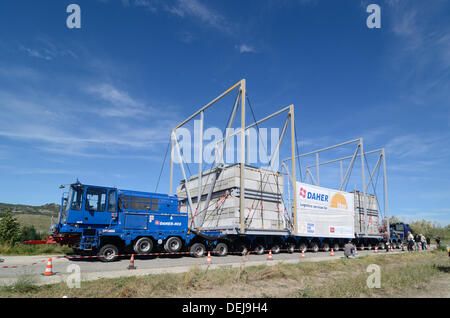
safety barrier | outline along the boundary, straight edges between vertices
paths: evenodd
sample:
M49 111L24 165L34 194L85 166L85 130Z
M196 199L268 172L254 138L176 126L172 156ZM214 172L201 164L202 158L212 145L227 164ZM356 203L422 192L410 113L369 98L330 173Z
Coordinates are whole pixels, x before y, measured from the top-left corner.
M159 256L183 255L187 255L200 254L197 252L157 252L155 253L143 253L121 254L115 255L116 257L147 256ZM66 259L70 260L81 259L97 259L102 257L98 255L74 255L72 256L53 256L53 259ZM36 265L47 261L47 258L29 264L15 265L10 265L0 266L0 269L19 268ZM278 252L286 252L291 253L298 252L303 254L307 251L316 251L316 249L310 248L304 249L279 249ZM255 251L250 251L248 250L243 252L227 252L227 254L234 255L241 255L260 254ZM221 253L218 251L205 251L202 256L210 253L210 255L219 254ZM268 249L263 251L265 253L277 254L272 249ZM317 251L328 252L332 250L332 249L319 248ZM369 247L364 247L364 250L369 250ZM338 251L333 249L333 254ZM339 248L339 252L343 250L342 248ZM357 247L358 250L361 250L361 247ZM377 250L374 251L377 253Z

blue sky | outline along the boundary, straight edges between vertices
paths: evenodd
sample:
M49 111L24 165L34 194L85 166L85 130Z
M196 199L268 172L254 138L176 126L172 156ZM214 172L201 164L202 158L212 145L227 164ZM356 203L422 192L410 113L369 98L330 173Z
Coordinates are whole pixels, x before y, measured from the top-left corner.
M364 138L365 151L385 146L387 156L389 211L405 220L424 218L444 224L450 223L450 113L449 109L450 75L450 2L437 0L429 7L421 1L388 1L254 0L250 1L160 0L92 0L50 1L1 1L0 13L0 202L19 203L38 205L49 202L59 202L61 193L57 186L80 178L80 182L146 191L154 191L171 129L178 123L242 78L246 78L248 92L256 117L260 118L284 106L294 104L300 153L360 137ZM210 126L223 127L233 101L231 96L206 115ZM66 6L75 2L81 6L82 28L78 30L66 28ZM366 8L372 2L381 6L381 29L368 29ZM321 185L335 187L338 170L337 166L321 172ZM323 160L353 153L349 147L336 153L324 155ZM167 164L159 188L161 192L168 192ZM352 175L348 190L358 185L358 179ZM288 147L283 145L281 159L289 156ZM282 121L275 121L267 127L280 126ZM369 165L373 167L374 159L368 158ZM196 164L189 168L195 173Z

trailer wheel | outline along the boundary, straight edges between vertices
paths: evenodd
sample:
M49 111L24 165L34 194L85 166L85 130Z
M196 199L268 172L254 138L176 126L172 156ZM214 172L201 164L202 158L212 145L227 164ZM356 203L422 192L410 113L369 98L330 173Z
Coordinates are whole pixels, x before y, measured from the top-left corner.
M383 250L384 249L386 248L386 244L384 242L380 242L379 245L379 249Z
M328 252L330 249L330 245L327 243L323 243L322 246L323 251Z
M301 251L305 251L305 252L307 251L307 247L306 243L300 243L299 246L299 250Z
M271 247L272 254L276 254L280 253L280 249L281 250L279 245L276 244Z
M295 244L291 243L289 245L288 243L287 249L288 253L292 253L290 254L294 253L295 249Z
M334 251L339 251L340 248L338 243L335 243L333 246Z
M206 250L205 245L204 245L201 243L195 243L190 247L190 251L191 255L197 258L203 257L204 254Z
M223 243L218 243L214 249L215 255L218 256L226 256L228 253L228 248L227 244Z
M98 254L100 261L105 262L112 262L118 260L118 257L119 253L118 249L115 245L109 244L107 244L100 248Z
M178 237L169 237L166 242L164 246L164 249L169 253L175 253L181 250L183 244L182 243L181 239Z
M239 243L236 248L236 250L239 254L244 255L246 255L248 252L248 248L246 244L244 243Z
M372 244L370 243L368 243L366 247L367 247L368 250L372 250Z
M316 253L319 251L319 246L317 242L312 242L310 247L313 252Z
M136 253L141 254L149 253L152 251L153 247L153 242L150 238L146 237L142 237L137 241L136 242L133 249Z
M264 254L265 250L264 246L260 244L257 244L254 249L254 251L257 255L261 255Z

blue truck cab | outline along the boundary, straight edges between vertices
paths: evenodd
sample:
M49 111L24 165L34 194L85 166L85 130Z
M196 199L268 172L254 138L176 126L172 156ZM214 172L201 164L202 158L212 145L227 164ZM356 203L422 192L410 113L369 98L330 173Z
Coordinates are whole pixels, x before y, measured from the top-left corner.
M111 261L116 259L121 252L129 252L138 254L159 251L173 253L191 246L196 235L188 230L188 214L180 212L180 200L176 197L163 194L125 190L115 188L81 184L79 181L70 185L68 193L63 193L61 208L57 223L52 225L50 230L53 239L62 245L67 245L80 254L91 255L98 255L102 261Z

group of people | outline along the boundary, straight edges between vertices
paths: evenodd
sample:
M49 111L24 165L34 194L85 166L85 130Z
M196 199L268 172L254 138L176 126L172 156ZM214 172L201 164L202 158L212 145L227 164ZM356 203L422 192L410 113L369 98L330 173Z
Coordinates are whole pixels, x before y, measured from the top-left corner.
M421 246L422 250L428 250L428 246L430 246L430 238L426 237L422 234L418 234L417 233L415 237L409 230L407 238L408 246L408 251L419 250ZM355 250L356 248L350 239L344 246L344 257L348 258L355 255ZM391 245L389 234L385 231L382 236L383 240L385 244L386 251L389 251L390 243ZM438 249L440 245L440 237L438 236L435 238ZM450 251L449 254L450 257Z
M429 245L430 245L430 238L426 237L422 234L417 234L414 236L409 230L407 238L408 246L408 251L418 250L422 247L422 250L427 250ZM436 236L435 240L438 248L440 244L440 238Z

